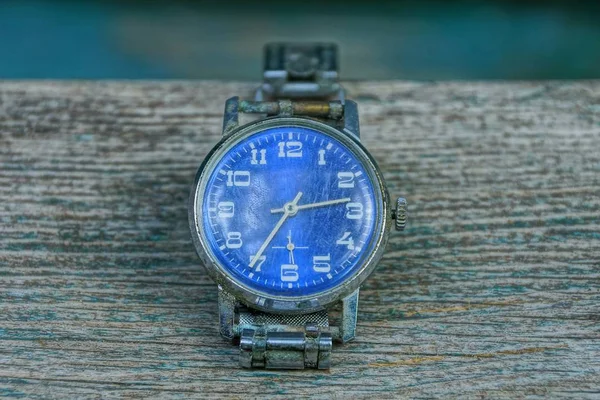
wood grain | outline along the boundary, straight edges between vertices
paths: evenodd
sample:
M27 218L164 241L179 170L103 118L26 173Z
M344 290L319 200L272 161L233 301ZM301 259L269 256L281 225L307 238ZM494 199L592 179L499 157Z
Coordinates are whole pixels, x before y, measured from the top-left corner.
M330 372L241 370L237 365L237 349L217 335L216 290L196 258L187 228L186 201L197 165L219 138L223 104L229 95L250 94L255 84L212 82L3 82L0 89L0 396L36 398L163 398L168 397L235 398L259 397L406 398L599 398L600 387L600 82L442 83L373 82L347 83L350 95L360 103L363 141L379 162L393 195L406 195L411 207L407 232L392 235L387 254L361 292L357 341L334 349L333 367Z

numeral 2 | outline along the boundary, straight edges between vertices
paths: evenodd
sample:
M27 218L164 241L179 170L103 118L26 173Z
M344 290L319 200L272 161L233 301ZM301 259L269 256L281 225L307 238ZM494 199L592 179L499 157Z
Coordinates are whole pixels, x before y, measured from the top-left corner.
M338 172L337 176L338 180L338 188L354 188L355 184L354 183L354 179L355 175L351 172Z

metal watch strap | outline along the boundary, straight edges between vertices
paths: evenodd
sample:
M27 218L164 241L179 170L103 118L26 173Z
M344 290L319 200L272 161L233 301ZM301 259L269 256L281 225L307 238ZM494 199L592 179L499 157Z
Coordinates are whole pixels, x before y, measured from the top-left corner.
M238 126L238 113L263 114L269 116L302 116L318 118L334 125L355 126L353 133L358 136L358 121L355 102L345 102L343 89L338 81L337 47L333 44L295 44L275 43L265 46L263 82L257 90L254 102L233 98L227 101L223 129L224 135ZM240 363L242 367L251 368L259 367L279 369L329 368L332 343L332 337L327 310L309 314L268 314L236 304L232 317L237 331L225 334L240 337ZM356 121L344 121L347 106L354 111L349 113ZM338 338L340 330L336 327Z
M251 368L261 367L268 368L298 369L309 368L328 369L330 365L330 356L332 345L332 336L329 330L329 318L325 310L316 313L292 315L269 314L242 308L238 312L238 321L240 333L240 363L242 367Z
M305 44L293 43L273 43L265 45L264 52L263 82L256 92L255 100L262 101L269 99L318 99L322 100L335 97L343 102L344 98L344 92L339 82L337 51L337 45L330 43L309 43Z

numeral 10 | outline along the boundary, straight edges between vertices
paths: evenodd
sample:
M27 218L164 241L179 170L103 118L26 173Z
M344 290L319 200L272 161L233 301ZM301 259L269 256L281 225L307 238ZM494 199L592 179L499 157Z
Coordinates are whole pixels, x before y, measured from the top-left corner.
M233 171L229 170L231 171L227 171L227 181L226 186L250 186L250 171Z

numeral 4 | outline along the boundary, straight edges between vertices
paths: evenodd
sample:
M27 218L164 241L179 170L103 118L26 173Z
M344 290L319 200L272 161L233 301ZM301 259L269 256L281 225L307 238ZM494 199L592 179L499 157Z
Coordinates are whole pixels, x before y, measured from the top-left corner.
M354 188L355 184L354 183L354 177L355 177L354 173L350 172L338 172L337 176L338 180L338 188Z
M294 282L298 281L299 277L298 270L298 266L294 264L285 264L281 265L281 280L284 282Z
M346 245L348 250L353 250L354 248L354 242L351 236L351 232L345 231L341 238L336 241L336 244L341 245Z
M241 238L241 233L239 232L229 232L227 235L226 246L227 248L232 249L237 249L241 247L242 247L243 242Z
M313 256L313 270L316 272L325 273L329 273L331 269L330 260L330 254L329 254L325 256Z
M227 171L227 186L250 186L250 171L233 171L229 170L231 171Z
M253 268L255 272L260 272L262 264L266 261L266 255L261 255L258 259ZM255 255L250 255L249 263L250 262L252 262L253 258L254 260Z
M296 141L288 141L286 142L279 142L278 145L279 148L278 157L298 158L302 157L302 146L303 146L302 142Z
M351 219L361 219L363 216L363 204L361 203L356 202L346 203L346 218Z

